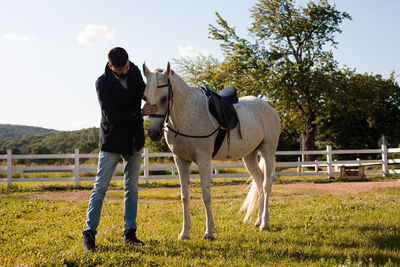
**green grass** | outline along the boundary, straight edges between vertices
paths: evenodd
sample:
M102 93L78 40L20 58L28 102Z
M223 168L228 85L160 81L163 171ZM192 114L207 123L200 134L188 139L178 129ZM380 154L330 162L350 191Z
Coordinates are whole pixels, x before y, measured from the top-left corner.
M177 199L179 195L179 188L154 188L141 190L138 211L138 235L146 244L145 248L126 246L122 240L123 220L123 202L105 202L98 234L96 237L98 249L97 253L83 253L82 248L82 238L87 202L45 201L29 201L24 197L31 192L2 192L0 196L0 266L30 265L39 266L127 266L131 265L146 266L275 266L373 266L377 265L400 266L400 189L388 189L375 192L336 196L297 196L305 192L298 189L273 191L274 198L270 199L271 230L267 232L260 232L249 223L241 223L244 215L237 212L245 195L244 187L226 186L213 186L213 209L216 228L214 234L217 240L211 241L201 239L205 226L205 218L203 205L200 200L200 189L195 185L192 189L191 213L193 224L190 241L179 241L177 237L181 228L182 217L181 204ZM117 193L114 197L123 197Z
M78 190L91 190L93 187L93 181L81 181L79 188L75 187L75 182L50 182L13 182L11 188L7 188L6 182L0 183L0 193L27 192L63 191ZM298 176L278 176L274 182L276 184L283 184L303 182L312 183L331 183L340 181L339 177L329 178L323 175L319 176L306 176L302 177ZM179 187L180 185L179 179L161 179L159 180L150 180L149 184L145 184L144 180L139 180L139 188L170 188ZM250 181L249 178L213 178L213 186L216 185L220 186L225 185L240 185ZM123 181L112 181L110 184L110 189L123 189ZM383 179L381 175L367 175L367 180L374 181ZM200 187L200 178L195 179L191 179L191 185L195 187ZM390 179L400 179L400 175L390 175L385 178L385 180ZM45 177L46 173L36 173L35 175L39 177Z

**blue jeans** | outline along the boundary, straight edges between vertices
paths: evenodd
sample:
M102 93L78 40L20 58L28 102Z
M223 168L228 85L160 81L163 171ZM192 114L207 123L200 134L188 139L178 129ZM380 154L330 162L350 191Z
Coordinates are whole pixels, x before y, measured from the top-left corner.
M124 164L124 228L125 226L124 234L128 230L137 228L136 223L138 199L138 184L140 167L142 154L142 150L138 151L134 150L133 155L123 155L115 153L100 151L99 155L98 168L94 184L87 211L86 224L88 230L92 230L97 234L97 227L99 224L102 206L104 198L113 174L119 160L122 157Z

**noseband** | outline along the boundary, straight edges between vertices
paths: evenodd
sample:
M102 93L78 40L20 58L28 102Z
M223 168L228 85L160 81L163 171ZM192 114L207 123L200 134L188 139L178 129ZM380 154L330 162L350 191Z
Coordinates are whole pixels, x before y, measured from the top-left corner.
M165 114L149 114L150 119L151 118L164 118L163 126L165 123L164 129L167 128L174 133L175 133L175 137L178 135L191 138L207 138L211 136L217 132L221 127L222 126L220 126L211 133L207 135L198 136L181 133L177 130L174 129L168 125L170 112L171 109L173 104L173 94L172 85L169 77L166 84L158 85L158 72L157 74L157 88L161 88L168 87L168 96L167 100L168 102L167 109Z
M173 101L173 93L172 86L170 82L170 80L168 77L167 84L159 85L158 84L158 72L157 75L157 80L156 78L157 84L157 88L161 88L168 87L168 99L167 97L168 104L167 109L165 114L149 114L149 117L158 118L164 118L164 120L163 125L166 121L168 125L168 122L169 114L172 107Z

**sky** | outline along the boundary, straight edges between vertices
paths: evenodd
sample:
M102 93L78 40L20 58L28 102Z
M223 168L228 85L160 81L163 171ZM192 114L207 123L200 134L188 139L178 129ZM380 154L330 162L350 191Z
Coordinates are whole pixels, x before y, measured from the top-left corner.
M78 130L91 127L98 127L101 115L95 88L95 81L104 71L108 51L117 45L126 48L132 62L141 67L144 61L149 69L164 68L168 62L183 57L191 57L203 54L223 59L219 42L209 39L209 24L216 25L216 11L224 18L230 26L235 27L239 36L246 38L252 21L249 11L259 0L146 0L113 0L0 0L0 124L28 125L60 130ZM393 70L399 83L400 79L400 30L398 20L400 9L400 0L329 0L340 11L346 11L352 16L352 20L346 20L341 24L342 34L336 34L337 48L331 48L340 67L346 66L360 73L379 74L387 79ZM308 0L297 0L298 5L305 6Z

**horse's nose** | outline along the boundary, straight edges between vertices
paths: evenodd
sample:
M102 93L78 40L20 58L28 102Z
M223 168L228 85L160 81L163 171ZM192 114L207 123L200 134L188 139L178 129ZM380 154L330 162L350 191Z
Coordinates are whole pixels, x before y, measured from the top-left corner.
M148 131L148 135L151 139L153 141L159 141L161 138L161 130L159 130L149 129Z

